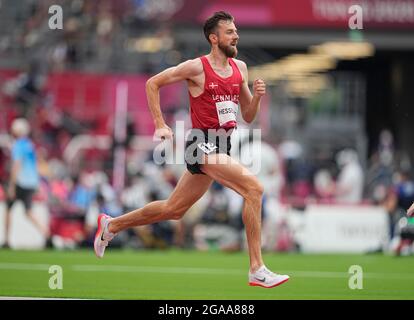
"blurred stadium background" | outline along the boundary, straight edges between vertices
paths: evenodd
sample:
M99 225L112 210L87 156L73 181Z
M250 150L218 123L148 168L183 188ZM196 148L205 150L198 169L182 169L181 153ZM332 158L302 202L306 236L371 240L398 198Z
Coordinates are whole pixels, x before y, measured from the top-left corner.
M152 137L154 128L145 98L145 82L152 75L178 63L209 53L209 47L202 32L203 21L215 11L226 10L234 16L240 37L238 57L248 63L251 81L262 77L269 87L261 111L251 128L260 128L262 133L259 177L265 187L263 207L263 249L277 268L278 258L290 260L283 253L290 253L292 258L282 269L305 270L307 254L328 254L330 261L338 260L336 254L356 254L362 262L366 254L376 254L378 263L393 256L411 256L414 252L412 241L413 222L405 217L405 211L414 200L414 128L414 0L264 0L260 1L242 0L98 0L0 0L0 203L0 245L4 240L4 218L6 191L10 168L11 122L18 117L27 117L32 127L32 139L36 145L42 184L35 197L35 214L50 227L53 236L51 247L78 256L84 247L92 250L97 214L103 211L112 216L140 207L149 201L167 198L185 168L183 164L156 166L151 155L157 143ZM123 232L111 244L108 260L114 247L127 250L125 261L150 249L172 249L182 262L182 251L193 252L195 259L203 259L193 250L235 252L243 258L245 245L241 215L242 199L232 191L214 184L210 191L179 221L168 221ZM22 263L53 261L53 253L44 261L15 249L45 249L45 239L25 218L21 205L14 206L9 250L0 250L0 282L7 288L16 284L6 276ZM185 128L189 128L188 99L185 84L177 84L161 90L162 109L170 126L176 128L177 121L183 121ZM400 260L386 260L393 266L377 272L391 272L397 268L405 281L406 298L413 299L412 256ZM63 8L63 30L49 29L49 7L58 4ZM347 10L357 3L363 8L363 29L350 30L348 23L353 15ZM258 147L247 136L235 135L233 144L240 144L242 158L246 149ZM46 292L5 289L1 295L50 295ZM311 266L311 271L324 270L322 257L320 266ZM398 289L397 285L387 289L391 298ZM380 298L382 288L368 297ZM178 142L174 147L178 155L182 151ZM218 262L227 256L215 253ZM284 298L295 298L294 289ZM72 296L84 296L78 292L71 292ZM229 294L222 297L242 298Z

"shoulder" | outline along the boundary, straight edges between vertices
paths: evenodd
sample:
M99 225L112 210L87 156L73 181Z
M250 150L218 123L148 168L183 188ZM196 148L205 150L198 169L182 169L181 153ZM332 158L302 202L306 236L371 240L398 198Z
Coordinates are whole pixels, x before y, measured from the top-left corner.
M233 58L233 60L239 69L240 72L242 76L243 81L244 83L247 78L248 80L248 72L247 65L244 61L236 59Z
M242 82L246 82L246 79L248 79L248 72L247 65L244 61L232 58L232 59L237 66L241 74L242 78Z
M177 66L177 69L179 69L186 73L187 74L193 76L200 74L202 71L203 73L203 66L202 62L200 58L195 58L197 59L193 59L187 60L181 63Z

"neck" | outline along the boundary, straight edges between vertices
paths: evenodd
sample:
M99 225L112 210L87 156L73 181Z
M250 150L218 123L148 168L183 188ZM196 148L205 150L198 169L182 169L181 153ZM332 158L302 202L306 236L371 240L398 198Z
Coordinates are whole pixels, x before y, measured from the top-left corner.
M208 56L209 59L212 64L218 67L223 68L227 67L229 65L228 58L219 48L215 47L214 46L211 50L210 54Z

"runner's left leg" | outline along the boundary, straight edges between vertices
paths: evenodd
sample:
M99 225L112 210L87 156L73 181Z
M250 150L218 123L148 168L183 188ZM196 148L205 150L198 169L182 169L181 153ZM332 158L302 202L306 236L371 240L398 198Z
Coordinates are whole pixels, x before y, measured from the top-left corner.
M261 253L261 207L263 191L263 187L256 177L251 173L241 164L226 154L209 154L211 155L205 156L207 160L201 166L201 170L207 175L219 183L234 190L244 198L242 217L245 226L250 260L250 270L255 271L260 268L263 264Z

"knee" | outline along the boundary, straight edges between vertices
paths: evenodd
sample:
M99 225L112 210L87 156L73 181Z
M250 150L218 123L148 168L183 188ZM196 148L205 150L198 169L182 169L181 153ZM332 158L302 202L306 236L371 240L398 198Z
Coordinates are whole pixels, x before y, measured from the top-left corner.
M258 181L254 180L249 186L247 192L247 194L245 198L247 200L257 201L261 201L264 192L264 188L262 184Z
M169 219L172 220L179 220L183 217L186 212L185 210L172 210L169 214Z
M183 207L172 203L168 203L167 201L165 212L168 220L177 220L181 219L186 212L187 210L187 208L183 208Z

